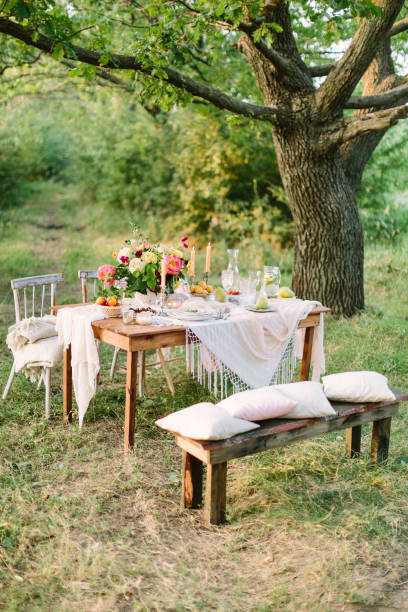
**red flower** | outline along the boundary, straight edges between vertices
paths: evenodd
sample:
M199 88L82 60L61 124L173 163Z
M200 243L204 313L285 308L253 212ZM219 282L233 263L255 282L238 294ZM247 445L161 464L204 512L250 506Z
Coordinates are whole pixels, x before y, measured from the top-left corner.
M143 252L142 250L139 250L135 252L135 256L139 258L141 257Z

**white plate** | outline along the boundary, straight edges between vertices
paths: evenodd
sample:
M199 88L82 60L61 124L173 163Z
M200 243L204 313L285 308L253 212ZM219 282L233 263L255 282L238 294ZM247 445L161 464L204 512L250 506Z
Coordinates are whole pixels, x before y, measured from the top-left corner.
M195 321L207 320L215 317L215 313L208 311L200 311L194 312L186 311L178 308L178 311L166 312L172 318Z
M250 311L253 312L260 313L271 312L275 312L275 309L270 306L266 307L268 308L260 309L256 309L254 305L250 306L246 306L245 308Z

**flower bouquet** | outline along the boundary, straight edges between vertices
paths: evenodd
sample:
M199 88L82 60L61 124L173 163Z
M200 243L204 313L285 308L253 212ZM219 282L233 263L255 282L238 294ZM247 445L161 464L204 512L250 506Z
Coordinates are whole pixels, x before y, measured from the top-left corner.
M97 273L99 281L98 294L106 299L114 295L119 301L121 297L133 297L137 292L145 295L149 292L156 293L161 289L162 266L165 266L165 292L168 294L173 292L179 280L183 278L187 263L182 249L188 249L187 236L181 240L181 249L166 246L160 243L152 244L142 237L138 229L134 227L133 232L135 237L125 241L125 245L117 252L112 253L114 264L104 264L98 268Z

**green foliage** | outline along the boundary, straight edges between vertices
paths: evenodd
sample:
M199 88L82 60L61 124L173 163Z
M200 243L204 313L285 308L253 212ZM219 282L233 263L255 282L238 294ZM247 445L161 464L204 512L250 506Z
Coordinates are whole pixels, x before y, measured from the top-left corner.
M406 177L406 161L408 153L408 146L407 142L408 128L407 124L400 124L392 130L388 132L374 153L366 168L358 195L358 200L361 216L367 239L376 242L395 241L408 233L408 205Z

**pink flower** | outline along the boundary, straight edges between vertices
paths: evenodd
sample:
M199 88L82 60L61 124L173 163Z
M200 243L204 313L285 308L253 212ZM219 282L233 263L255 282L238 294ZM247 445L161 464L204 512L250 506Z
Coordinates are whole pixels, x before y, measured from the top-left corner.
M97 273L98 279L103 280L105 286L109 286L113 284L114 280L114 277L116 270L112 265L107 264L100 266L97 271Z
M185 249L186 248L187 250L188 246L188 242L187 244L188 238L188 236L186 236L182 238L181 241Z
M129 263L129 257L125 256L121 256L120 261L123 263Z
M177 275L180 271L182 267L182 260L178 257L174 255L169 255L165 257L165 261L167 273L173 275Z

